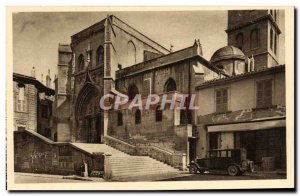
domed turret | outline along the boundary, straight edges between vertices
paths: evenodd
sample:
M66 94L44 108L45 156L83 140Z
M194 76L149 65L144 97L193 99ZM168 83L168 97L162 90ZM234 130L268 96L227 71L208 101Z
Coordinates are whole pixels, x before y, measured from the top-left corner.
M225 71L226 74L230 75L234 75L244 73L246 68L245 64L245 60L246 58L244 54L240 49L233 46L226 46L224 47L219 49L213 54L211 58L210 63L219 68Z

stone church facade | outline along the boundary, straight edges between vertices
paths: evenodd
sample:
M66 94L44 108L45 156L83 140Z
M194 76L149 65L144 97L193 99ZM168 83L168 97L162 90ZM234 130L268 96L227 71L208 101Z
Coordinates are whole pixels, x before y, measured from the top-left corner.
M193 44L189 47L178 51L172 52L150 39L115 16L109 16L105 19L71 36L72 41L67 52L60 52L59 59L65 57L70 61L63 65L59 65L59 71L57 81L57 97L65 96L65 100L68 105L69 124L58 130L58 141L68 141L90 143L109 143L117 148L119 142L137 146L153 146L169 153L180 153L187 157L187 161L197 156L197 147L193 133L197 132L198 111L183 111L166 109L162 112L157 110L159 103L148 111L141 110L135 107L131 110L123 109L107 111L102 111L99 107L99 101L102 96L109 93L118 93L130 96L140 93L143 99L152 94L176 94L179 98L183 94L197 94L197 87L208 81L226 77L234 77L238 75L267 68L271 68L278 65L278 50L280 29L277 24L278 16L278 10L253 10L249 11L228 11L228 28L226 32L228 36L228 46L217 50L209 62L202 57L202 48L199 40L195 40ZM57 127L61 124L58 117ZM197 101L202 102L204 101L199 97ZM57 114L62 114L58 109ZM63 91L64 95L58 91Z

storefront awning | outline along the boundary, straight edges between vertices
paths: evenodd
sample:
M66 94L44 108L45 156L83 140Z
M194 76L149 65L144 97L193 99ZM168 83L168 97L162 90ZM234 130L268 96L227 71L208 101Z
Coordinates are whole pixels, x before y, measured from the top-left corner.
M285 127L286 125L286 120L284 119L278 119L274 120L256 121L249 122L233 123L229 124L215 125L211 125L207 126L208 133L209 132L220 132L239 131L250 131L255 130L268 129L281 127Z

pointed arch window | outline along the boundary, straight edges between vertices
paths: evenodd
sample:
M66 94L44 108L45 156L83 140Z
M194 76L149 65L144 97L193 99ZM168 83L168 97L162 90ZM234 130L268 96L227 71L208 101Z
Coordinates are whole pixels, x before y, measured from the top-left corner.
M127 60L128 66L131 65L137 64L136 63L136 48L133 42L131 41L129 41L127 45Z
M161 122L162 121L163 113L161 112L163 112L160 108L160 106L157 106L155 112L156 118L156 122Z
M138 109L135 113L135 124L140 124L141 122L141 111Z
M84 57L81 53L78 58L77 66L77 70L80 71L84 69Z
M128 96L130 101L131 100L135 97L135 95L139 94L139 91L137 87L135 86L137 85L131 85L128 91Z
M250 45L251 49L254 49L259 48L259 29L254 29L251 31L250 40Z
M104 48L101 46L99 46L96 52L96 66L99 66L104 64Z
M176 91L177 89L176 83L174 79L173 78L169 78L165 84L165 92L167 92Z

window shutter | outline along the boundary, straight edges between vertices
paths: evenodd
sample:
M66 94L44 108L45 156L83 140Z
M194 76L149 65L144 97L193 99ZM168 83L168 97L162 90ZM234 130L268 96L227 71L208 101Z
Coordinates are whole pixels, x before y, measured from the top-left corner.
M263 100L263 83L261 82L257 82L257 95L256 93L257 99L257 107L262 107L264 105Z
M256 94L257 100L257 108L268 107L272 105L272 80L263 80L265 81L261 81L257 82L257 90Z
M271 106L272 104L272 81L270 80L266 81L265 80L264 93L264 105L267 106Z
M216 112L218 113L222 113L227 111L228 109L228 89L226 88L224 89L222 89L216 90Z

